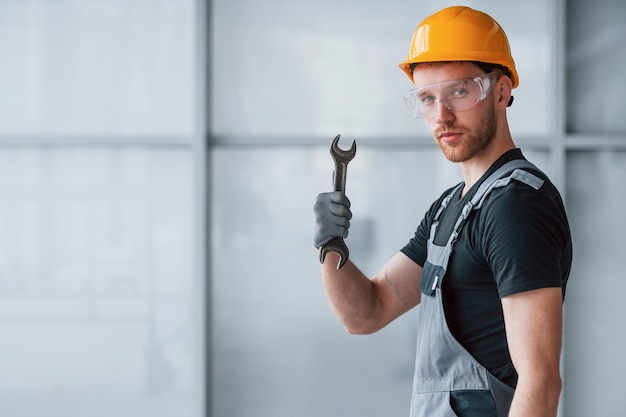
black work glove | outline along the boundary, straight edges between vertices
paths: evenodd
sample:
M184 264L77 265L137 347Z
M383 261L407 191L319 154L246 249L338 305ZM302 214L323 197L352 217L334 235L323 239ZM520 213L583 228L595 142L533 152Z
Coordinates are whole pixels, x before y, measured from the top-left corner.
M334 237L346 238L348 235L348 231L352 214L350 210L350 202L343 192L339 191L318 194L314 206L315 222L314 245L318 249L328 242Z

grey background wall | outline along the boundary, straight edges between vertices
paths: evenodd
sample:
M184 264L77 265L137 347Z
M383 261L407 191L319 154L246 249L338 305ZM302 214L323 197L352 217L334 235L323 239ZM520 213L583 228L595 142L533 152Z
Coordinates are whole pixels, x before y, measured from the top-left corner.
M460 177L457 167L442 157L425 128L405 110L401 95L412 86L396 66L406 55L412 33L421 19L452 1L255 0L2 0L0 8L0 310L0 414L11 417L40 415L91 416L402 416L408 413L415 338L412 311L374 336L348 336L331 313L323 293L312 238L312 204L315 194L331 187L332 162L327 147L336 134L359 143L357 158L349 165L348 191L355 217L348 241L354 261L371 275L408 240L431 201ZM566 302L562 417L622 417L626 408L622 378L626 365L620 354L626 350L621 264L626 163L625 85L624 2L568 0L543 1L483 0L464 3L494 15L508 34L521 79L509 117L514 138L527 157L551 175L566 200L575 244L575 261Z

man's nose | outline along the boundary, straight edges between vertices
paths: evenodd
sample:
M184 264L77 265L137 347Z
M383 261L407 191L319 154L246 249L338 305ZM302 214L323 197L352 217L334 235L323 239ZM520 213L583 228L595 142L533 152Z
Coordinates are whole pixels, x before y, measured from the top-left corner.
M444 124L454 119L454 113L449 110L445 103L440 100L436 101L435 114L435 122L439 124Z

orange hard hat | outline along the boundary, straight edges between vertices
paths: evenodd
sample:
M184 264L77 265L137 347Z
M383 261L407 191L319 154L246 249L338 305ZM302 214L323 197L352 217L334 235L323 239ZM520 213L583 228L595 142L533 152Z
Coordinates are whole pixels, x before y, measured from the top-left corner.
M513 83L513 89L519 85L519 80L507 37L500 25L490 16L482 12L463 6L445 8L423 20L417 28L413 36L408 56L399 66L413 82L412 64L430 62L455 61L472 61L499 65L506 68Z

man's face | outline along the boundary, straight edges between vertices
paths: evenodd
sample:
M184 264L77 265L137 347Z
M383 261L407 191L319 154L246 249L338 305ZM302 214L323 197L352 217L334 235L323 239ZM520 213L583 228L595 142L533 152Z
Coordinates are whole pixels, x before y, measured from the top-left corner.
M465 162L479 155L491 145L495 137L497 126L497 122L493 94L491 89L486 98L468 110L453 112L440 102L436 102L436 111L431 115L424 117L431 131L434 139L443 152L447 159L453 162ZM485 73L471 63L455 63L438 63L420 64L416 66L413 72L415 85L418 88L451 80L472 79Z

